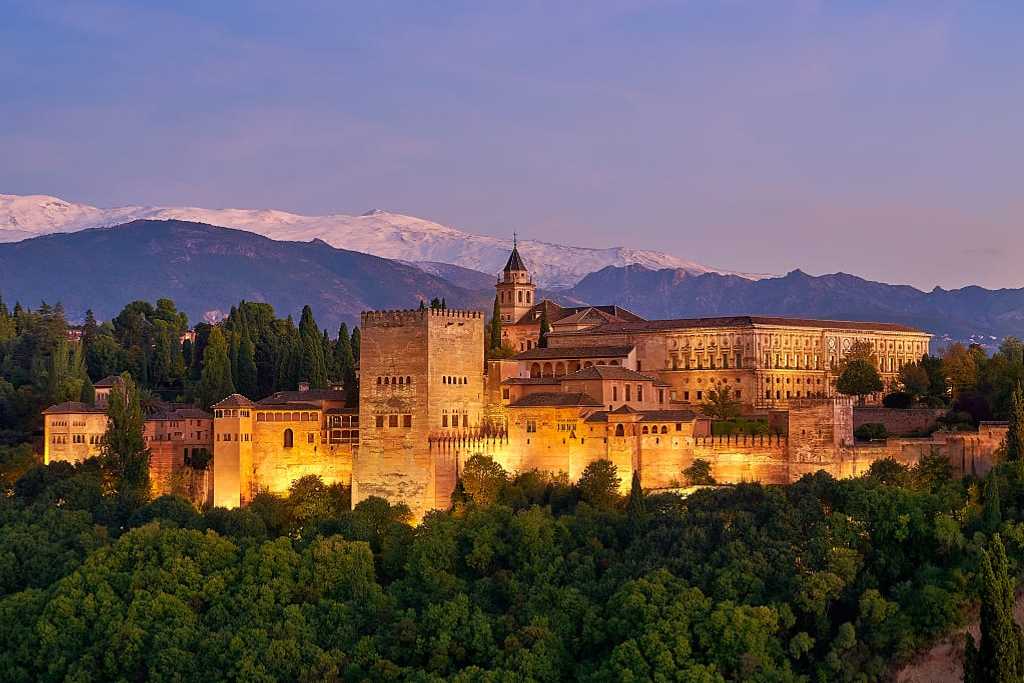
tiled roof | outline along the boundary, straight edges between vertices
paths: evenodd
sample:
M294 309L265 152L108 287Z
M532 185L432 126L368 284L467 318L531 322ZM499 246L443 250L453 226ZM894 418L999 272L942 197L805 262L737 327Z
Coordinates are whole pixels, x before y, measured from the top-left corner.
M121 377L117 375L109 375L92 384L96 388L106 388L115 386L121 382Z
M521 271L528 271L518 251L517 247L514 247L502 272Z
M560 378L548 377L511 377L502 381L502 384L507 385L558 385Z
M621 380L643 382L651 382L657 384L662 384L659 379L620 366L606 365L597 365L579 370L558 378L563 381L570 380Z
M634 414L640 412L635 409L625 404L624 404L613 410L609 412L613 414Z
M238 393L234 393L214 405L214 408L237 407L251 407L255 405L250 399Z
M314 404L295 402L271 403L265 403L262 401L254 406L258 409L277 410L313 410L317 411L321 410L320 406Z
M641 411L641 421L654 422L687 422L695 420L699 417L695 412L687 410L648 410L646 411Z
M639 332L650 332L666 330L705 328L751 327L756 325L771 326L806 327L830 329L924 333L920 330L900 324L879 322L822 320L780 317L750 316L729 316L723 317L695 318L607 323L587 331L587 333L605 333L609 334Z
M44 414L63 414L86 413L106 413L105 409L81 402L70 401L60 403L49 407L41 412Z
M571 407L578 406L585 407L602 406L600 402L585 393L571 392L544 392L530 394L510 404L510 408L535 407Z
M270 403L304 402L315 401L345 401L346 397L346 393L342 390L328 389L310 389L305 391L280 391L263 398L258 401L259 404Z
M635 348L631 345L626 346L595 346L534 348L515 355L512 359L519 360L577 359L592 358L619 358L626 357Z
M213 416L205 411L191 406L183 406L167 405L150 414L145 417L146 420L179 420L192 419L196 420L207 419L212 419Z
M639 413L641 422L691 422L699 417L695 412L684 410L655 410L637 411L627 406L623 406L610 412L621 414L630 414ZM585 421L595 423L608 421L609 411L599 411L593 413L586 418Z
M567 318L588 311L597 311L612 316L613 321L628 322L644 321L645 319L626 309L614 305L598 306L565 307L550 300L544 299L533 306L524 314L520 318L515 324L538 324L542 311L546 312L549 323L553 326Z

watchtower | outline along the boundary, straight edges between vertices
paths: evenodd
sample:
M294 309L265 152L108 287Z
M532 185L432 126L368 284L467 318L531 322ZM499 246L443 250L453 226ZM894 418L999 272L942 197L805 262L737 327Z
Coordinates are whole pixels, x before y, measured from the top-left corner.
M430 309L364 312L361 317L360 386L360 444L353 461L352 505L372 495L408 504L417 519L433 508L448 508L457 477L455 457L430 451L430 436L440 434L468 434L479 430L483 415L483 313L473 311Z

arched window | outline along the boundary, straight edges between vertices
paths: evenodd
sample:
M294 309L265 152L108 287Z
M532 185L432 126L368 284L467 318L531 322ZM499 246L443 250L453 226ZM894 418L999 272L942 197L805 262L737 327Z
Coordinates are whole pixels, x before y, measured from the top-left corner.
M642 431L643 434L647 434L649 433L649 429L647 426L643 426Z
M292 448L293 446L294 437L292 429L289 428L284 431L283 438L283 444L284 448Z
M618 437L624 436L624 428L622 424L621 423L616 425L615 432L615 436L620 436Z
M406 380L405 380L407 385L411 384L411 376L406 376Z
M660 430L660 433L663 434L667 434L668 430L667 426L665 425L663 425Z
M376 383L379 385L383 384L382 383L382 377L378 376L377 379Z

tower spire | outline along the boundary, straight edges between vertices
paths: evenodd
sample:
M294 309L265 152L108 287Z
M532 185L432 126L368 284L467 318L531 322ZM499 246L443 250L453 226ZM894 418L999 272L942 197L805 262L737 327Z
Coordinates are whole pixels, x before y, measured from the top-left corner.
M516 249L517 247L517 233L515 230L513 233L513 248Z

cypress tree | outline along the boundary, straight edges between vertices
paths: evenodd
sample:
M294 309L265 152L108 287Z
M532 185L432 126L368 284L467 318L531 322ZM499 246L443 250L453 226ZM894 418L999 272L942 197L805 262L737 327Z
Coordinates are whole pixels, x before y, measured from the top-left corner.
M997 531L1002 521L1001 511L1001 507L997 477L995 469L989 473L985 483L982 521L986 532L991 533Z
M1024 390L1018 381L1011 397L1011 407L1009 417L1007 434L1005 438L1005 456L1008 461L1020 461L1024 455Z
M352 350L351 339L346 323L341 323L339 328L338 337L333 349L333 353L336 367L338 368L339 378L343 383L347 391L349 387L355 383L355 362Z
M214 326L210 331L203 357L203 364L199 388L199 397L203 406L208 408L229 395L234 393L235 389L231 374L227 343L219 326Z
M547 315L546 307L542 306L541 311L540 326L538 343L538 347L543 348L548 348L548 335L551 330Z
M309 305L303 307L299 325L299 333L302 345L302 373L303 379L307 380L312 388L325 388L327 384L326 364L323 354L322 338Z
M361 333L358 327L354 327L352 332L350 344L354 361L354 368L358 368L360 360Z
M238 377L238 363L240 340L238 330L226 332L229 345L229 359L231 374L232 377Z
M148 499L149 489L148 467L150 455L143 438L143 417L138 388L130 375L126 372L110 394L107 414L109 418L108 428L103 438L102 457L104 468L108 474L108 483L113 486L123 501L132 507Z
M631 488L626 508L627 515L634 526L641 522L646 514L646 509L644 495L641 485L639 470L634 469L631 482Z
M995 534L992 539L989 550L982 549L979 564L981 584L980 644L976 646L973 638L968 634L964 670L964 680L973 683L1001 683L1020 682L1024 676L1024 667L1021 662L1024 651L1024 634L1014 620L1014 584L1010 575L1005 550L999 535Z
M238 353L238 373L237 390L244 395L254 399L258 390L257 383L257 369L255 359L255 347L247 331L243 331Z
M501 323L499 301L497 296L495 296L490 327L489 349L493 352L498 351L502 345L501 336L502 328Z

